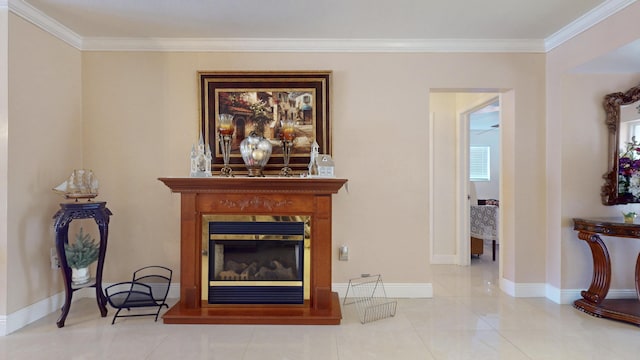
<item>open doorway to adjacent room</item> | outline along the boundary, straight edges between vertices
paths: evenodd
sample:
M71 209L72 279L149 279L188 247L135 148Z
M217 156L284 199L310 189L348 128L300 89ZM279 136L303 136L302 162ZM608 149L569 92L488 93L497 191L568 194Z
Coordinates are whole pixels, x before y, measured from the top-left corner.
M499 252L499 238L498 234L500 190L500 100L497 96L464 114L462 121L468 121L468 144L464 145L468 150L468 167L470 209L468 221L470 233L471 264L489 258L495 262ZM461 246L466 246L464 240Z
M430 141L429 145L430 199L430 212L431 264L456 264L466 266L471 265L472 261L487 260L493 264L493 238L498 245L499 220L495 224L495 230L492 234L482 224L480 233L475 233L481 240L480 253L476 250L472 251L470 220L471 205L477 206L479 200L488 208L499 208L501 188L500 179L500 146L503 135L501 131L501 93L497 90L492 92L469 89L470 90L432 90L430 97ZM495 266L499 266L497 246ZM496 220L501 217L497 213ZM472 201L473 189L475 196ZM476 254L472 259L472 253Z

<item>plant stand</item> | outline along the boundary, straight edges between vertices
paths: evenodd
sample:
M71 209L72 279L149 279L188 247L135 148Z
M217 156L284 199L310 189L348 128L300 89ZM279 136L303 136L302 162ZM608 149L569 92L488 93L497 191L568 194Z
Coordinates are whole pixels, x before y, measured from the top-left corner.
M65 301L62 308L62 312L56 324L59 329L63 327L70 308L73 292L80 289L93 286L96 290L96 300L102 317L106 317L107 313L106 305L107 301L102 289L102 276L107 244L109 218L112 213L106 206L106 202L75 202L73 203L60 203L61 208L54 216L54 227L56 236L55 241L62 274L65 285ZM93 218L98 226L100 235L99 254L95 278L93 278L85 284L79 285L73 284L72 279L72 271L67 262L66 258L64 245L68 243L68 232L69 224L75 219L85 219L87 218Z

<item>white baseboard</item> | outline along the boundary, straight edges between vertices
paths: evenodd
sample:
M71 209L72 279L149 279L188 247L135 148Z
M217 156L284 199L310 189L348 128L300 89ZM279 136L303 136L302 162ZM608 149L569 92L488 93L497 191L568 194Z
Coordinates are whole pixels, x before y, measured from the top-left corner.
M515 283L509 280L502 278L500 281L500 289L504 292L513 297L546 297L546 283Z
M431 283L384 283L384 288L387 296L391 298L433 298L433 287ZM343 298L347 294L348 283L332 283L332 290L337 292L339 296Z
M548 299L558 304L566 304L569 302L562 302L564 301L568 301L566 296L573 296L573 294L563 294L563 291L560 289L550 285L546 285L545 296ZM568 291L572 291L574 290L570 290Z
M54 312L59 312L64 303L65 297L64 292L60 292L36 303L26 307L6 316L0 316L0 336L4 336L16 331L25 326ZM85 298L91 298L96 299L95 288L86 288L74 292L72 302ZM171 284L169 291L168 298L179 298L180 294L179 284ZM112 284L110 283L103 283L103 289Z
M571 304L576 300L582 298L581 293L584 289L561 289L547 284L539 283L517 284L505 279L501 279L500 284L500 288L509 295L515 297L544 297L558 304ZM633 299L638 297L635 289L610 289L607 294L607 299Z
M5 316L0 317L0 336L5 336L25 326L46 316L55 311L60 311L60 310L64 303L64 292L61 292L40 301L36 303ZM81 297L77 296L73 298L73 302Z
M557 299L546 296L551 300L557 303L562 304L572 304L575 300L582 299L581 292L586 289L567 289L559 291L559 296ZM610 289L607 294L606 299L637 299L637 294L635 289Z

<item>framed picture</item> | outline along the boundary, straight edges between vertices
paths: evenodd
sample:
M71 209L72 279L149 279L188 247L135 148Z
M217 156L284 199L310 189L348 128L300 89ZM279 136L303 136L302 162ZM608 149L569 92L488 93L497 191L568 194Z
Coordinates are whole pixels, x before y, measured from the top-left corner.
M289 166L294 170L294 176L307 170L312 145L317 142L320 153L331 154L331 134L329 89L331 77L331 71L293 71L289 72L199 72L201 113L201 131L212 152L212 172L219 172L223 165L223 160L218 140L219 114L232 114L234 131L232 137L230 163L234 173L247 173L239 150L241 141L253 132L261 134L272 143L272 154L264 170L264 174L277 175L283 166L283 149L281 143L282 130L285 123L289 126L293 123L295 136L291 153Z

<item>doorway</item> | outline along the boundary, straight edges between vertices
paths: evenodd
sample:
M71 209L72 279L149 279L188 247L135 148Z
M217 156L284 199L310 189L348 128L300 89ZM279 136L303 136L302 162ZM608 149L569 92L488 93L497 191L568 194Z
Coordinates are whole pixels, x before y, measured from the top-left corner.
M493 98L464 112L461 116L461 120L468 128L460 127L469 134L460 138L468 140L460 142L460 147L467 151L467 155L461 150L462 155L459 160L462 170L467 170L466 175L461 173L461 180L466 179L467 189L468 206L472 210L463 214L462 222L465 229L470 229L470 234L460 239L460 247L465 249L474 248L470 255L460 260L461 264L465 260L469 261L473 255L477 255L474 260L490 258L494 262L498 252L499 238L498 234L500 190L500 104L499 94L495 94Z
M469 174L470 118L472 113L478 112L497 101L500 105L502 96L499 90L487 91L451 89L432 90L430 97L430 123L429 130L430 136L429 147L430 199L429 204L430 222L430 264L447 264L470 265L471 252L470 248L469 223L470 203ZM497 137L500 145L502 137L499 127L491 127L497 123L491 123L488 127ZM500 174L491 174L496 180L500 180ZM500 160L496 159L494 165L500 166ZM500 196L490 196L499 199Z

